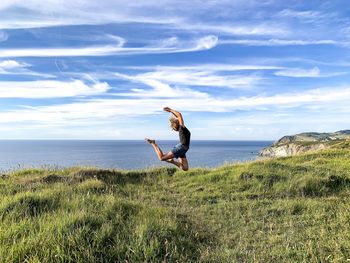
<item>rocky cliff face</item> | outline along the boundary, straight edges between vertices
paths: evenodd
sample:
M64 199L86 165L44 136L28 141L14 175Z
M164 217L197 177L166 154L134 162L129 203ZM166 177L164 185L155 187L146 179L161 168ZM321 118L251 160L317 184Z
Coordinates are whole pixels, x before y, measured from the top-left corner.
M304 153L310 151L314 151L318 150L325 149L330 146L327 146L329 145L323 143L308 145L307 146L301 145L294 143L290 143L288 144L264 148L260 153L261 158L262 157L283 157L295 155L302 153Z
M259 155L262 157L283 157L295 155L306 152L311 151L315 151L325 149L331 147L335 143L346 140L350 138L350 130L345 130L332 133L314 133L316 132L308 133L303 133L295 135L289 136L285 136L275 142L272 146L265 148L261 150Z

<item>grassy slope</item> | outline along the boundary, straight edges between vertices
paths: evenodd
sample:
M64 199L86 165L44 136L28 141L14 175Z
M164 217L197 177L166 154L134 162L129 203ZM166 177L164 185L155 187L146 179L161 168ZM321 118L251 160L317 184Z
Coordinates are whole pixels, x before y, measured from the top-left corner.
M212 262L343 262L350 258L350 151L348 146L341 145L335 149L293 157L220 167L216 169L193 169L186 173L167 168L135 172L124 172L83 168L72 168L64 170L31 170L19 171L3 176L0 180L0 262Z

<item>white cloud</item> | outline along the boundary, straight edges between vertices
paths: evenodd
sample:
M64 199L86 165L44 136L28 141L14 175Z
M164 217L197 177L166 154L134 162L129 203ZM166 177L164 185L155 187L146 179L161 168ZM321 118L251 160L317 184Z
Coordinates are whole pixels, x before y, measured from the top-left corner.
M25 68L29 66L28 64L19 62L12 60L3 60L5 61L0 61L0 70L6 70L19 69Z
M320 69L317 67L316 67L309 69L293 68L282 70L275 72L274 75L278 76L282 76L296 78L315 78L328 77L332 77L347 74L346 72L328 73L321 73Z
M136 77L137 79L142 81L153 80L161 81L175 85L192 86L206 86L215 87L238 88L243 88L252 87L260 78L256 76L232 75L219 75L209 71L155 71L157 72L152 72L141 74Z
M172 88L170 85L155 79L148 78L124 76L117 74L117 76L128 79L135 82L136 81L144 84L152 88L152 90L147 90L138 88L130 89L131 92L123 93L118 93L118 96L141 97L144 98L188 98L188 97L192 98L196 98L200 99L210 97L207 93L196 91L186 88L182 88L176 87Z
M218 42L218 37L216 36L211 35L204 37L200 39L199 40L194 48L196 50L205 50L210 49L216 46Z
M8 34L5 32L1 30L0 31L0 42L3 42L7 40L8 38Z
M45 98L52 98L71 97L80 96L95 95L104 93L110 89L109 85L106 83L95 83L90 86L86 84L79 80L73 80L68 82L58 81L0 81L0 98L36 98L40 99Z
M208 96L198 97L194 94L184 98L158 98L142 97L137 99L133 98L93 99L66 104L61 104L45 106L28 107L24 109L1 111L0 116L1 127L11 126L15 131L19 127L24 132L16 134L16 138L40 137L59 138L84 138L95 139L112 138L108 132L93 135L92 131L99 127L109 131L118 130L115 138L132 139L140 138L147 133L151 133L163 138L169 138L169 132L165 132L161 127L154 130L154 124L142 122L148 119L150 115L157 116L162 113L162 107L167 106L180 110L187 116L193 112L232 113L238 110L242 110L233 123L228 121L222 121L226 118L222 114L218 120L211 119L211 121L204 115L198 116L207 121L196 121L197 117L191 121L190 127L197 139L211 139L227 138L253 139L262 138L267 139L274 138L296 130L290 127L303 125L305 129L309 127L321 131L330 127L344 127L344 121L339 122L338 115L347 116L350 112L348 105L350 98L350 87L315 89L303 92L288 93L270 96L239 97L232 99L219 99ZM208 133L208 127L216 127L215 133ZM75 136L82 129L87 132L79 136ZM307 126L308 121L302 120L305 115L312 125ZM35 134L35 129L41 130L41 135ZM64 131L68 126L71 134ZM138 130L139 125L143 126L142 130ZM263 131L268 126L269 132ZM331 118L333 112L337 117ZM325 121L329 124L322 126ZM328 115L323 115L325 110Z
M256 11L256 8L262 5L259 1L244 1L238 0L232 1L205 1L195 0L191 1L179 0L165 0L161 1L153 0L144 0L132 1L114 0L96 1L92 0L76 1L48 0L44 1L36 0L29 0L25 1L15 0L4 0L0 2L0 28L8 29L15 28L22 28L41 27L63 25L75 25L84 24L88 25L97 24L120 23L131 23L135 22L140 23L167 24L175 27L189 30L218 32L233 34L271 34L282 33L280 29L268 24L255 23L258 25L247 26L245 22L238 26L234 23L218 25L213 25L198 23L198 17L212 17L212 13L220 13L222 18L229 19L236 18L243 12Z
M262 40L254 39L224 39L219 41L219 44L225 44L252 46L295 46L316 45L328 45L349 46L350 42L345 41L325 40L301 40L279 39L266 39Z
M224 24L217 24L195 23L183 23L181 26L182 29L197 31L211 32L220 33L228 35L233 35L244 36L242 35L251 36L284 36L289 35L289 30L283 27L279 24L271 24L261 23L257 25L252 24L248 25L230 24L229 22Z
M125 40L119 37L115 37L116 43L113 45L95 46L76 48L37 48L15 49L0 49L0 57L63 57L86 56L97 56L120 55L143 54L171 53L192 52L210 49L216 46L218 39L216 36L206 36L198 39L188 41L178 42L176 46L164 46L164 42L159 46L130 47L124 47Z
M125 79L131 82L141 83L148 86L152 88L151 90L138 88L134 88L129 91L131 92L121 93L116 94L119 96L137 97L144 98L189 98L187 97L194 98L208 98L209 96L207 93L195 91L187 88L172 87L168 84L158 80L155 78L148 78L141 75L130 76L128 75L118 73L114 75L120 78Z
M277 15L281 17L287 17L296 18L307 21L314 21L315 19L319 19L329 17L332 15L330 13L326 14L319 11L311 10L302 11L298 11L290 9L285 9L281 11L277 14Z
M201 65L175 66L160 66L152 67L148 66L144 67L128 67L132 69L145 70L153 70L144 73L140 73L131 75L116 73L115 76L125 79L131 82L139 82L154 88L154 92L166 96L166 94L171 94L170 89L174 90L174 88L178 89L179 94L183 91L178 87L189 87L193 86L206 87L243 88L250 88L257 84L256 83L262 79L255 73L247 75L239 74L227 74L227 72L253 70L260 70L281 69L281 67L257 65L240 65L218 64L205 64ZM139 89L134 95L140 96L143 94L148 97L150 96L145 92L141 93ZM159 87L163 87L164 92L160 92ZM168 87L166 92L165 86ZM219 72L226 72L224 74Z
M210 72L225 72L244 71L267 70L282 69L285 67L271 65L257 64L258 65L252 64L189 64L191 65L175 66L129 66L125 68L132 69L141 70L164 71L172 72L183 71L192 71L199 72L203 71Z
M237 75L219 75L213 72L197 71L156 71L130 76L123 76L117 73L117 76L126 78L131 81L135 81L140 82L152 87L159 87L159 85L164 85L183 86L188 87L192 86L213 87L236 88L250 88L254 86L261 78L253 75L251 76ZM160 93L165 95L170 93L164 92L166 93Z
M320 77L320 71L318 67L314 67L314 68L308 70L304 69L300 69L296 68L294 69L290 69L278 71L274 73L277 76L282 76L298 78L303 78L310 77L308 78Z
M155 0L149 0L133 1L127 2L120 0L97 2L92 0L78 1L70 1L62 3L62 0L49 0L44 2L36 0L19 1L15 0L4 4L0 3L0 28L6 29L29 28L41 28L57 26L78 25L102 25L114 23L131 23L150 24L160 26L166 30L175 30L198 33L218 35L281 36L286 36L290 34L290 30L288 26L274 21L269 22L252 19L253 21L242 21L239 19L240 14L237 10L243 11L249 13L250 9L252 14L262 4L257 1L246 3L248 1L191 1L175 0L177 1L164 0L160 2ZM211 14L220 13L220 23L212 21L218 19Z
M174 22L175 18L168 16L168 21L160 15L156 17L149 15L144 15L143 11L147 8L152 8L152 3L147 3L147 1L128 2L122 1L109 1L97 2L92 0L76 1L49 0L45 1L33 0L22 1L14 0L6 1L2 0L0 4L0 28L8 29L21 28L25 28L46 27L64 25L89 25L124 22L161 23L165 23Z
M39 77L44 78L53 78L54 76L50 74L39 73L28 69L31 65L23 62L19 62L14 60L2 60L4 61L0 61L0 75L26 75Z
M58 122L74 122L81 121L90 124L98 120L103 120L110 121L121 116L128 117L139 116L153 114L158 114L164 106L168 106L173 107L185 112L232 112L236 110L255 110L268 108L273 109L279 109L307 107L314 107L318 105L325 107L340 107L340 105L347 105L350 98L350 87L331 88L315 89L303 92L295 93L287 93L278 95L268 96L241 97L233 99L221 99L208 96L197 97L194 93L186 98L167 98L113 99L97 99L60 105L40 106L22 110L10 111L2 111L0 114L0 122L4 123L32 121L53 123ZM102 87L94 88L103 91L107 88L102 85Z

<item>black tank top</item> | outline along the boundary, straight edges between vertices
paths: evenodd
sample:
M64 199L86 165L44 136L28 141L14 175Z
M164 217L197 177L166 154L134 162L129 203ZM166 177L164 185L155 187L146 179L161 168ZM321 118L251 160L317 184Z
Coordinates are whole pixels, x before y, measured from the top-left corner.
M184 126L180 126L179 129L179 133L180 143L189 148L190 144L190 138L191 134L189 130Z

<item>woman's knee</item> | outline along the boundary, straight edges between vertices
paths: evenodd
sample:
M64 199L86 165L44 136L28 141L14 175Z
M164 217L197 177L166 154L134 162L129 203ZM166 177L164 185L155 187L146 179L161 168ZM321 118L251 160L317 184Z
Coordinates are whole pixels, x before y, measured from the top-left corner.
M189 167L188 169L188 166L181 165L181 169L184 171L188 171Z

